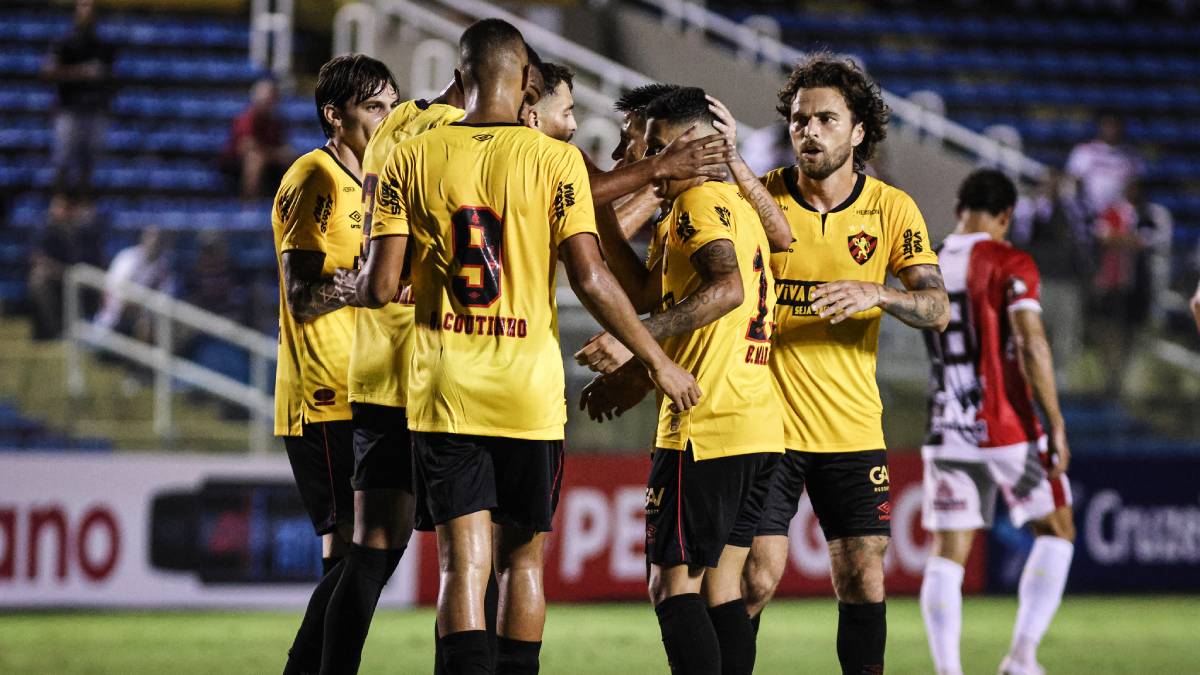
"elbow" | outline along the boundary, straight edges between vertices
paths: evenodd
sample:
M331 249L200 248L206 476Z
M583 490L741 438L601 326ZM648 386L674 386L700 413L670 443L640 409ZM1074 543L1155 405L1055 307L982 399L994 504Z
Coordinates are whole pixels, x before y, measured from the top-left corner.
M789 232L784 236L777 236L769 237L769 245L771 253L779 253L786 252L790 249L794 239Z
M287 306L287 310L293 321L298 324L304 324L311 320L314 316L303 310L303 300L297 292L288 291L285 296Z
M382 307L392 300L396 294L394 290L389 291L385 284L381 284L378 280L367 277L367 283L362 284L356 289L359 300L363 307L371 309L376 309Z

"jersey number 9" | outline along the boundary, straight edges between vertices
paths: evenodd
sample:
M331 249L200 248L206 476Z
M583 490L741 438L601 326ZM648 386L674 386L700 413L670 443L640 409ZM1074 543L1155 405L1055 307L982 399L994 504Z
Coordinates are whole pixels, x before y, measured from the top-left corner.
M451 279L452 291L456 300L465 307L489 307L501 296L502 253L503 243L503 220L489 207L464 206L454 213L451 220L453 228L453 254L460 267Z

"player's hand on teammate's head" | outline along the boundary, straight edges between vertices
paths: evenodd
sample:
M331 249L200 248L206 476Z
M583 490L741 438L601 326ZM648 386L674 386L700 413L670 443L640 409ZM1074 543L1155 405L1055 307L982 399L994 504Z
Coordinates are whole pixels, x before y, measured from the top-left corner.
M736 153L736 121L731 112L721 101L710 95L706 96L709 103L709 109L717 119L713 124L714 128L721 132L729 145Z
M345 305L355 307L360 307L364 305L359 300L356 287L357 283L358 271L344 268L337 268L334 273L333 280L334 286L340 298Z
M829 318L831 323L836 324L849 318L855 314L881 305L883 301L882 285L868 282L844 280L822 284L814 288L811 295L812 299L811 309L823 318Z
M1051 480L1056 479L1067 472L1071 456L1066 432L1064 427L1050 429L1049 438L1049 453L1051 466L1048 473Z
M574 356L577 363L586 366L593 371L604 373L611 373L634 358L633 354L627 347L609 333L603 331L590 339Z
M720 179L725 177L724 165L730 161L732 154L729 144L721 134L717 133L701 136L697 128L693 126L666 146L661 152L650 159L658 165L655 172L661 179L684 180L700 177Z

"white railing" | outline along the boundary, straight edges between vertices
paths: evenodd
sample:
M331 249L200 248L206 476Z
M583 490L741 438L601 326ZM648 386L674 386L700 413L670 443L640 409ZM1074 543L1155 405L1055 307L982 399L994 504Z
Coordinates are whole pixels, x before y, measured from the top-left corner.
M67 338L66 364L68 390L74 398L83 395L86 389L86 371L82 366L83 348L108 351L154 371L153 431L162 439L173 437L172 408L172 382L178 380L248 411L251 417L249 447L257 454L266 453L270 446L274 405L269 389L272 363L277 359L277 341L263 334L166 294L131 282L110 286L104 270L81 263L68 269L64 279L64 322ZM250 384L245 384L174 353L173 343L176 324L192 331L216 338L246 350L250 357ZM81 294L86 288L118 297L125 304L135 306L149 313L153 320L153 344L145 343L94 323L84 316Z
M250 59L255 65L279 78L287 78L291 73L294 4L294 0L253 0L251 4Z
M776 36L764 32L758 27L740 24L699 4L682 0L636 0L633 4L653 7L661 12L664 25L668 30L704 32L717 36L735 46L740 57L753 62L760 57L767 63L786 69L805 57L805 53L784 43ZM910 100L885 90L881 93L896 119L922 133L943 141L973 154L980 159L1028 179L1038 180L1044 176L1047 167L1019 151L973 131L941 115L923 108Z

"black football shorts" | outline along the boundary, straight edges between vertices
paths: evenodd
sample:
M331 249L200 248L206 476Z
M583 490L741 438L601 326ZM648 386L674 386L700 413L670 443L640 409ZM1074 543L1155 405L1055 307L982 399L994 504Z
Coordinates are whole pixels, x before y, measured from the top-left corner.
M879 535L890 536L890 484L888 479L886 450L825 453L788 450L780 461L767 497L765 512L758 529L758 535L788 535L791 520L797 512L801 494L807 489L815 513L827 541L850 537Z
M318 535L332 532L340 525L353 526L354 518L351 478L354 472L353 429L351 420L303 424L302 435L282 437L301 499Z

